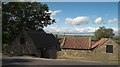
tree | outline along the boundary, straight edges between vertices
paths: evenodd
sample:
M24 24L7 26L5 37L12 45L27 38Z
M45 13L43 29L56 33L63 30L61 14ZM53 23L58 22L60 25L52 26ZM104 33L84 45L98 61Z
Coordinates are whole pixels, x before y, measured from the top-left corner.
M55 22L55 19L51 19L50 15L52 14L50 12L49 14L49 9L47 5L48 4L44 4L37 2L7 2L9 3L3 2L2 5L2 32L3 30L2 34L3 38L2 40L3 44L6 43L4 44L9 44L16 36L16 34L17 36L19 32L24 29L25 30L38 30L38 31L46 26L51 24Z
M114 41L115 39L116 43L118 43L120 46L120 36L114 36L113 39Z
M112 28L108 28L108 29L103 26L104 27L98 27L100 28L96 30L94 34L97 41L98 40L102 38L112 38L114 36L113 29Z

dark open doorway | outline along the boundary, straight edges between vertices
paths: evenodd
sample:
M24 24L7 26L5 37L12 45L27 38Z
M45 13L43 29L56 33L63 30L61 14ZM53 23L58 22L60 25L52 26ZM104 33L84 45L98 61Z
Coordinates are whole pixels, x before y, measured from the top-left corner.
M49 54L47 49L46 48L42 48L41 51L41 58L49 58Z

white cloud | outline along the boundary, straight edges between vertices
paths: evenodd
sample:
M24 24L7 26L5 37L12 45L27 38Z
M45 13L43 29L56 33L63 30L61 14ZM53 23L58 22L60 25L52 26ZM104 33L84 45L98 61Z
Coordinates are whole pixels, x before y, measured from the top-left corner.
M99 28L88 27L86 28L76 28L72 29L72 32L82 33L89 32L96 32L94 31L98 29Z
M50 11L45 13L51 13L51 15L52 17L61 12L63 10L54 10L56 11L48 10Z
M69 32L69 29L67 28L61 28L59 32Z
M79 28L64 28L66 27L63 28L56 25L52 26L44 28L45 31L49 33L65 33L63 32L67 33L71 33L75 34L74 33L76 34L79 33L77 34L82 33L92 33L92 35L94 31L95 33L95 30L99 29L99 27L93 27ZM118 29L120 32L120 28L111 28L113 29L115 34L118 35Z
M62 33L67 32L67 33L71 30L67 28L63 28L56 26L52 26L50 27L49 27L43 29L47 32L54 33Z
M74 28L73 27L72 32L84 32L84 28Z
M65 19L65 23L68 24L77 25L84 24L88 23L88 17L86 16L78 16L80 17L72 18L67 18Z
M48 12L44 11L47 13L51 13L50 19L51 18L52 20L54 16L55 16L63 10L54 10L56 11L49 10ZM58 18L54 18L56 22L59 22L61 20Z
M52 13L52 10L47 11L49 12L45 11L45 13Z
M58 32L59 31L59 27L57 26L54 26L50 27L49 33L50 32Z
M88 27L84 30L87 32L96 32L94 31L98 29L99 28Z
M111 24L112 23L118 23L118 19L115 18L110 20L107 22Z
M52 32L50 33L57 31L58 27L59 26L47 26L49 27L44 27L44 30L47 32Z
M63 28L56 26L50 26L52 27L44 28L44 31L45 29L48 33L49 32L53 33L51 32L56 32L65 33L63 32L70 33L86 33L89 32L87 33L91 32L89 33L95 32L96 28L97 30L98 28L89 27L85 28Z
M115 31L113 32L117 32L120 31L120 28L111 28Z
M100 17L96 18L97 19L93 22L97 23L100 23L104 20Z
M69 18L66 18L65 21L66 24L73 24L73 19Z
M116 34L114 35L119 35L120 28L112 28L114 33Z
M55 10L54 12L53 10L51 16L55 16L56 14L61 12L61 10Z

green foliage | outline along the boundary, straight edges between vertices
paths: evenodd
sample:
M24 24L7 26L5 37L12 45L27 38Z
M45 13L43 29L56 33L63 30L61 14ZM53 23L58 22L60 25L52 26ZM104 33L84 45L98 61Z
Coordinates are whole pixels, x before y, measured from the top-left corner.
M116 42L117 43L120 45L120 36L114 36L113 38Z
M95 37L91 37L91 41L97 42L99 39L98 38L94 36Z
M3 2L2 5L2 29L3 33L2 31L3 35L2 33L3 38L2 41L3 39L3 44L6 43L4 44L9 44L12 40L13 42L13 40L20 31L24 29L25 30L38 30L38 31L46 26L51 24L55 22L55 20L50 18L51 13L48 13L49 10L47 4L43 4L38 2L7 2L9 3Z
M95 36L95 40L98 40L102 38L112 38L114 36L113 29L109 28L108 29L103 26L104 27L98 27L100 28L96 30L94 34Z

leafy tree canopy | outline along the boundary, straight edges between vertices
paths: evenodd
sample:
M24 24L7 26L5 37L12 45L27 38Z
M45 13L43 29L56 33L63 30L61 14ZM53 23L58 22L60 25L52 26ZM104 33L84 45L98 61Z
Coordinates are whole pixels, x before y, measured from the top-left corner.
M98 40L102 38L112 38L114 36L113 29L111 28L105 28L104 26L102 27L98 27L100 28L96 30L94 34L97 41Z
M3 28L2 26L3 35L2 33L3 37L3 43L7 43L7 44L11 42L20 31L24 29L25 30L38 30L38 31L46 26L51 24L55 22L55 19L51 19L50 15L52 14L50 12L49 14L49 9L47 5L48 4L44 4L37 2L6 2L8 3L4 2L2 4L2 24Z

